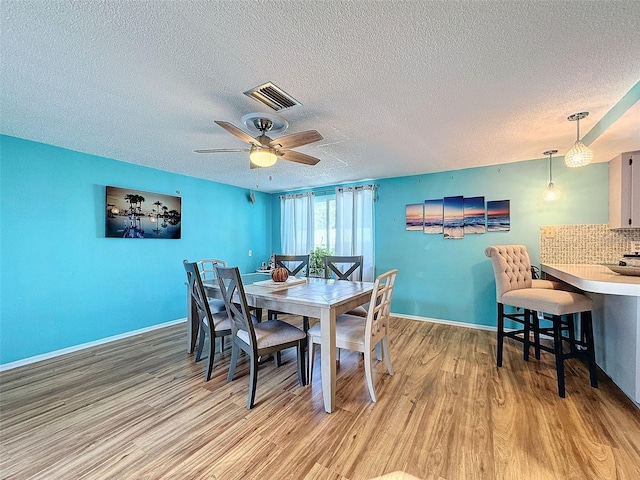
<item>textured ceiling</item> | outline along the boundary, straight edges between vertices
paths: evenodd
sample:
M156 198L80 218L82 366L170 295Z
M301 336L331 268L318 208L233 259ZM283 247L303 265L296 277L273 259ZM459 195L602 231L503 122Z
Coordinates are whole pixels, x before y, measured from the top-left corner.
M581 122L581 134L587 133L640 79L640 52L637 41L640 1L458 1L452 2L400 1L167 1L139 2L123 1L1 1L1 133L251 189L270 192L370 179L409 175L542 158L542 151L556 147L563 156L575 140L575 124L565 120L569 114L589 110L590 116ZM274 112L241 92L271 80L303 104L280 113L290 124L286 134L316 128L325 140L296 149L322 159L313 167L281 161L269 169L250 169L246 153L195 154L196 148L242 148L243 143L212 122L223 119L243 128L239 118L250 112ZM592 144L597 161L607 161L621 151L640 148L640 110L637 104Z

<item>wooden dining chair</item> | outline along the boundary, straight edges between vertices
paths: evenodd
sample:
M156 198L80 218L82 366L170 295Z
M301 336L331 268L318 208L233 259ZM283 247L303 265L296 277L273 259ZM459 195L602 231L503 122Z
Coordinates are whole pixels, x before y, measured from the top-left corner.
M308 279L310 270L309 265L310 259L310 255L275 255L274 260L275 268L281 267L286 269L290 276L307 277ZM270 310L266 313L269 320L276 319L278 314L283 312ZM309 328L309 317L303 315L303 330L306 332ZM276 363L279 363L279 356L276 356Z
M284 267L292 276L305 277L309 277L309 267L310 255L275 255L274 258L275 268Z
M215 266L218 265L224 267L228 266L227 265L226 261L218 259L204 259L196 262L202 281L215 281ZM221 300L209 297L208 300L212 313L216 313L225 311L225 306L223 301Z
M212 259L203 259L196 262L201 276L202 280L215 280L215 265L226 267L227 265L226 261L219 259ZM224 302L222 302L223 308L224 310Z
M397 270L395 269L379 275L376 279L370 300L368 313L366 319L356 315L344 314L336 317L336 347L343 349L355 350L364 354L365 382L373 403L377 400L374 387L372 369L373 357L372 353L376 345L380 345L381 354L389 374L393 375L392 367L389 349L389 330L390 308ZM321 332L320 325L316 324L308 330L308 384L312 381L315 346L321 342Z
M324 259L324 269L325 279L334 278L338 280L353 281L362 281L363 273L363 256L331 256L327 255ZM358 306L346 313L363 317L367 317L368 306Z
M362 281L363 273L363 256L330 256L328 255L324 257L324 269L325 279L334 278L338 280L343 280Z
M297 347L297 369L298 381L301 386L306 384L304 349L306 338L305 332L294 326L276 319L258 323L252 320L240 273L237 267L224 268L215 266L216 274L224 301L228 316L231 322L232 338L232 355L227 381L232 382L240 350L244 351L249 356L250 366L249 388L247 404L247 409L253 408L256 393L259 357L264 357L292 347Z
M188 318L191 323L191 328L189 352L196 350L196 362L201 360L202 350L202 341L197 349L196 342L199 337L200 323L199 321L193 321L191 317L194 315L195 303L193 302L191 292L192 288L189 284L189 280L187 275L187 300ZM204 259L196 261L202 282L215 280L215 276L213 268L216 263L226 267L226 261L217 259ZM225 311L224 301L212 298L208 298L210 309L213 314ZM222 342L221 349L224 350L224 337L220 337Z
M183 264L187 275L188 291L190 295L194 313L198 316L199 322L199 327L198 344L196 356L196 361L200 361L205 342L205 337L209 337L209 347L208 362L205 377L206 381L210 380L213 367L216 338L220 338L220 354L224 348L223 337L231 334L231 325L227 313L226 308L221 311L213 312L211 306L211 299L206 296L201 273L198 267L198 262L189 262L184 259Z

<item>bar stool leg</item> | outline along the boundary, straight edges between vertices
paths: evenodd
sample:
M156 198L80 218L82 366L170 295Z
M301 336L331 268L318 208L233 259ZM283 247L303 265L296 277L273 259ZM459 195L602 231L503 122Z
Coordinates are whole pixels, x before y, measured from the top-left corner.
M524 354L524 360L527 361L529 360L530 341L531 319L531 311L525 308L524 313L524 330L523 334Z
M592 320L592 315L591 311L580 312L581 325L581 329L585 337L586 349L586 353L589 367L590 377L590 383L593 388L598 388L597 375L597 370L595 358L595 353L594 338Z
M569 340L571 354L575 354L577 350L576 349L575 325L574 318L574 314L568 314L567 317L568 341Z
M558 394L561 398L565 398L566 394L565 389L564 357L562 341L562 326L561 317L553 314L552 322L553 320L554 342L554 348L556 365L558 389Z
M502 303L498 303L497 326L497 353L496 351L497 358L497 366L502 367L503 352L504 334L504 306Z
M539 361L541 357L540 340L540 325L537 311L532 312L533 316L534 343L534 347L535 357Z

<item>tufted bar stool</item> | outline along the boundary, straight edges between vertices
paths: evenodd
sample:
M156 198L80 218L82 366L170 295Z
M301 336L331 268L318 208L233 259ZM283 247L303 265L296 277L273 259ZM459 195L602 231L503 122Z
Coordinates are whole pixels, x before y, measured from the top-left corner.
M591 386L597 389L597 381L592 322L592 300L585 295L571 291L562 290L557 282L549 282L532 279L529 257L525 245L503 245L487 247L484 254L491 259L495 276L497 308L497 366L502 367L503 345L505 337L522 342L524 346L524 359L528 361L530 346L534 346L536 358L540 358L540 350L555 354L558 391L560 397L565 398L565 385L564 360L570 358L582 358L588 362ZM505 318L521 324L522 328L506 332L504 328ZM580 315L581 339L576 339L574 319L575 313ZM551 322L551 327L539 328L538 313ZM540 341L540 333L552 337L552 346L543 345ZM505 313L505 305L524 310L521 312ZM565 352L564 344L568 344L568 351ZM531 343L531 332L534 338Z

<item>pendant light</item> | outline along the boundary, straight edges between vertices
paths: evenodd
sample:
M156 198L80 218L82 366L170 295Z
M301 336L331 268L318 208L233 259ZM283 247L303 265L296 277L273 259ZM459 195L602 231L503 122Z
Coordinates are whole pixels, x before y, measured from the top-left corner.
M580 141L579 121L589 115L589 112L582 112L568 116L568 121L577 121L577 139L574 145L565 156L565 164L569 167L579 167L587 165L593 160L593 152Z
M547 187L543 193L543 199L548 202L557 200L561 197L561 192L558 187L555 186L552 180L552 155L558 152L558 150L546 150L543 154L549 156L549 182Z

